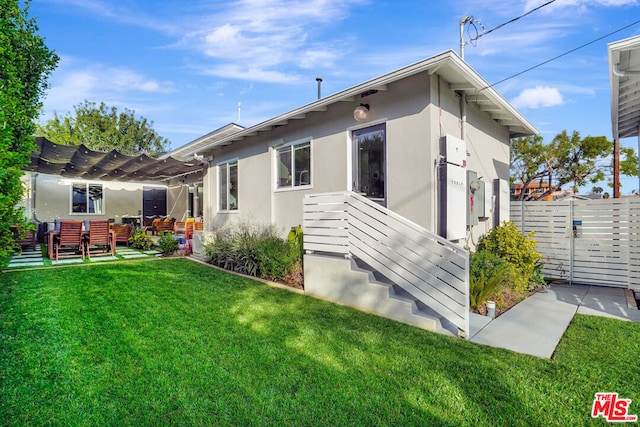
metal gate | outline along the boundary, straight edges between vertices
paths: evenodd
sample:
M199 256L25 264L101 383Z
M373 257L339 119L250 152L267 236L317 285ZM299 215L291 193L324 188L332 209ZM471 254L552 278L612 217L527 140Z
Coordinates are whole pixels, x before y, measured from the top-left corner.
M636 198L626 199L578 200L546 202L542 201L511 202L510 217L519 230L526 234L534 230L538 250L543 256L543 272L546 277L561 278L574 282L640 289L640 199Z

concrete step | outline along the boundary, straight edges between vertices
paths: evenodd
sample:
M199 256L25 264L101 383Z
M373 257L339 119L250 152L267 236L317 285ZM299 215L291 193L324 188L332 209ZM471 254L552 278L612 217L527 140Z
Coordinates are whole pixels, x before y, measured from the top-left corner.
M401 287L395 284L385 276L375 270L363 261L357 258L351 258L351 267L354 272L360 272L368 274L370 285L385 288L388 292L388 297L392 300L400 301L410 307L412 319L423 319L427 322L435 324L435 329L429 328L429 329L446 335L457 336L458 332L457 326L448 321L422 302L417 299ZM404 323L410 323L405 321Z
M436 319L417 310L414 302L397 296L389 284L378 282L370 271L364 270L356 266L352 269L351 260L333 257L317 255L305 255L305 293L312 296L336 302L356 308L363 311L432 331L437 331L438 325Z

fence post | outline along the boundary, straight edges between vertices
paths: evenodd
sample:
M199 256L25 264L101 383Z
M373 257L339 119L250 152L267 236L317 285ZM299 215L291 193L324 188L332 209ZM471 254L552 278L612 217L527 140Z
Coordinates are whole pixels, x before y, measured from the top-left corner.
M571 285L573 280L574 260L574 237L575 239L573 227L574 213L574 201L569 199L569 224L568 222L570 239L569 250L570 259L569 262L569 284Z

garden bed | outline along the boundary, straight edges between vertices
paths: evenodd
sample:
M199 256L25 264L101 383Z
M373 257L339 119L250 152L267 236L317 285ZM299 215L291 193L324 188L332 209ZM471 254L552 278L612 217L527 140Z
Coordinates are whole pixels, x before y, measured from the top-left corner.
M517 292L507 288L501 290L492 296L490 300L496 302L495 317L498 317L509 310L516 305L532 295L545 288L543 287L539 287L532 290L521 292ZM482 315L486 315L486 303L482 303L474 312Z

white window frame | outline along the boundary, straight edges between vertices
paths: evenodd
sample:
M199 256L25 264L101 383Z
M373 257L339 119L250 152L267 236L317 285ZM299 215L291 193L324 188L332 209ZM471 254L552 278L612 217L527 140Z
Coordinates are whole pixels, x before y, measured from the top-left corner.
M216 176L217 188L217 195L216 206L217 212L226 213L237 213L239 210L239 187L236 191L236 205L235 209L230 209L230 203L229 205L230 195L230 175L229 171L230 165L235 164L237 172L238 180L239 182L239 158L234 158L217 164L217 172ZM221 191L221 173L224 167L226 170L226 175L227 183L226 181L227 200L226 209L222 209L220 205L222 196Z
M354 160L353 157L353 133L356 131L381 124L386 124L388 125L389 121L387 117L384 117L376 120L347 128L345 135L346 161L347 161L346 168L347 173L346 176L346 185L347 191L353 191L353 172L354 174L353 165ZM388 133L388 126L386 129Z
M273 187L275 192L295 191L313 188L314 170L313 172L314 144L312 137L306 137L293 141L272 146L273 152ZM310 169L309 174L309 184L303 184L295 185L295 180L293 177L289 186L279 186L279 153L283 150L289 148L291 151L291 168L294 178L296 173L295 168L295 147L305 144L308 144L310 153L309 158L309 165Z
M106 214L106 199L105 184L98 182L76 181L71 181L69 189L69 215L84 216L102 216ZM89 210L88 202L89 186L100 186L102 195L101 202L101 207L100 211L91 213ZM85 188L85 195L87 198L85 202L85 206L86 212L74 212L73 207L74 202L73 198L74 194L74 186L78 185L83 185Z

